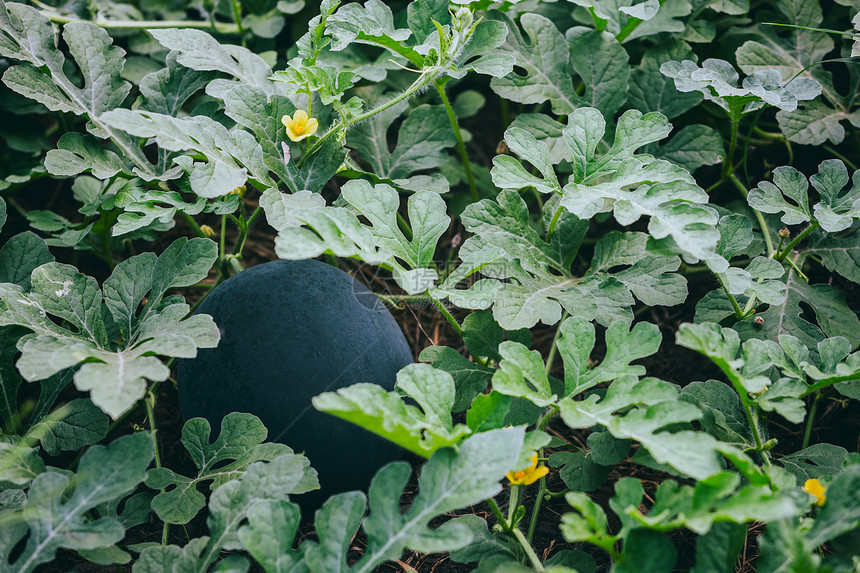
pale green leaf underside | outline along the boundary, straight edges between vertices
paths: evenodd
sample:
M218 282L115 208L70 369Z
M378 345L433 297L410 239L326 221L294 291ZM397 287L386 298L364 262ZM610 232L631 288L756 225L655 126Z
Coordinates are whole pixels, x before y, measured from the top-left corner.
M615 438L637 440L660 463L668 464L677 470L696 479L703 479L722 470L721 457L717 448L720 443L708 434L687 430L672 432L660 431L667 426L699 419L702 415L701 411L690 403L676 401L677 391L675 385L655 379L647 378L640 381L632 376L625 376L614 381L601 401L597 395L592 395L580 402L567 397L560 402L562 419L572 428L588 427L598 424L605 426ZM631 406L637 406L623 415L616 415L617 411L626 410Z
M452 425L451 414L455 398L455 386L451 374L424 364L414 364L402 369L397 376L397 387L417 402L421 408L406 404L397 392L387 392L379 386L367 383L361 383L332 392L323 393L313 399L314 406L319 410L327 412L357 424L423 457L428 457L438 449L455 445L471 431L463 424Z

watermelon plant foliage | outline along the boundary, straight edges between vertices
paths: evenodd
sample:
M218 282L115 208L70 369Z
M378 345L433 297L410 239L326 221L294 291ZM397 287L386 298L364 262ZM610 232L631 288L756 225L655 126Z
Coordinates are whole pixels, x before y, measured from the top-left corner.
M623 0L468 0L346 1L0 2L0 571L29 572L48 566L70 569L83 561L138 573L231 571L371 573L387 563L427 572L446 559L481 573L733 572L743 554L760 572L850 573L860 561L860 471L856 417L860 392L860 183L858 5L848 0ZM201 417L157 427L156 416L178 416L170 401L175 361L219 344L219 327L210 316L192 312L210 290L261 256L296 260L318 258L350 270L373 268L372 290L390 306L424 305L450 333L416 340L419 361L400 370L393 392L365 379L315 397L311 406L389 439L414 456L379 468L367 491L336 492L315 513L301 510L302 495L319 487L317 472L287 444L267 442L268 431L254 413L230 412L216 429ZM559 525L535 532L550 511L561 515ZM166 451L188 455L184 469L167 462Z

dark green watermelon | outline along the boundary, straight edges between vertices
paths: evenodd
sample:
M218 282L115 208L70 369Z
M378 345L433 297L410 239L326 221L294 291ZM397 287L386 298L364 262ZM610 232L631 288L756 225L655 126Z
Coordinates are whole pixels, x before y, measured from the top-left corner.
M314 409L310 400L316 395L360 382L372 382L392 391L397 371L413 361L410 348L392 315L369 290L346 273L330 265L314 260L293 261L277 260L247 269L221 284L203 301L197 312L211 315L221 331L221 340L216 349L201 349L195 359L179 360L177 376L180 405L184 418L205 417L216 433L224 416L231 412L249 412L259 417L268 429L268 440L281 442L306 455L318 473L322 490L294 497L308 513L331 494L354 489L366 489L374 473L387 462L401 457L401 448L353 424Z

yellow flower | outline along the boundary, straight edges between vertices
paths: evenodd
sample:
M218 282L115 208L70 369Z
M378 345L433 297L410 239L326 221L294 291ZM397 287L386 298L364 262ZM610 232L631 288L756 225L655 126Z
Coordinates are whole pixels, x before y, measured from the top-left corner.
M533 483L542 477L548 474L549 470L546 466L542 466L538 467L538 458L536 454L530 458L532 464L527 468L514 472L509 472L506 476L511 485L528 485Z
M823 506L826 500L825 489L817 479L809 479L804 483L803 490L816 498L816 500L813 505L819 507Z
M200 229L206 237L213 238L216 234L216 233L212 227L208 225L204 224L200 225Z
M297 142L307 137L316 133L318 128L318 121L314 118L309 118L308 114L302 110L297 110L292 117L286 115L282 117L282 122L287 129L287 135L292 141Z

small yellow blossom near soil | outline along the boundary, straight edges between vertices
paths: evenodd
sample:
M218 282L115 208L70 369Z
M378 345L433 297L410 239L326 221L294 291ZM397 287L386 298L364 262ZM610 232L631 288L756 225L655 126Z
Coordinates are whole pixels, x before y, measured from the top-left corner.
M542 477L548 474L549 470L546 466L542 466L538 467L538 458L536 454L530 458L531 464L528 468L519 471L507 473L506 477L512 485L528 485L533 483Z
M803 490L816 498L814 505L818 507L823 506L826 500L825 489L817 479L809 479L804 483Z
M282 117L282 122L287 129L287 135L292 141L297 142L307 137L316 133L318 128L318 121L314 118L309 118L308 114L303 110L297 110L291 118L288 114Z
M243 185L236 188L232 191L227 194L228 195L238 194L240 197L244 197L244 195L246 191L246 187L247 186Z
M214 230L211 226L204 224L199 226L201 230L205 236L211 238L215 236L216 234Z

